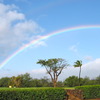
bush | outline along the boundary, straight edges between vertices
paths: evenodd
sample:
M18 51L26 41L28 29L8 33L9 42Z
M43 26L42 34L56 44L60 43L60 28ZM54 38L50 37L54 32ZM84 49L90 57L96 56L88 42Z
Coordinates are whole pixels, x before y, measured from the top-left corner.
M84 100L85 99L91 99L100 98L100 85L88 85L86 86L79 86L75 87L75 89L79 89L83 91Z
M0 100L64 100L66 96L66 93L64 89L62 88L0 88Z

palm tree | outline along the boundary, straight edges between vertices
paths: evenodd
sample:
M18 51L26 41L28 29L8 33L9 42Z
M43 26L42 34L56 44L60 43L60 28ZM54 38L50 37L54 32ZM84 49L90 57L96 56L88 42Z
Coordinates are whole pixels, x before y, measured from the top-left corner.
M81 71L82 61L81 60L77 60L74 64L74 67L80 67L79 76L79 87L81 85L80 82Z

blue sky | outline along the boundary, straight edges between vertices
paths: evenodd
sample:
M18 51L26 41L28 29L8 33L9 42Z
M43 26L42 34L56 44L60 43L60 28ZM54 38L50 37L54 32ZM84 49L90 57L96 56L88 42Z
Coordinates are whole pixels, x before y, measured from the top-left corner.
M94 26L99 25L100 25L100 15L99 11L100 9L99 3L100 5L100 0L41 0L43 1L37 0L0 0L0 24L1 22L0 29L0 63L1 63L8 57L21 47L31 41L49 33L66 28L75 27L94 25ZM35 63L40 59L58 58L62 58L66 59L71 66L73 65L75 61L79 59L83 61L82 73L82 77L88 76L92 78L96 77L96 76L100 75L100 42L100 28L92 28L90 29L86 29L68 32L54 36L53 36L38 43L26 49L22 52L18 54L5 65L0 69L1 71L0 75L1 77L22 74L27 72L30 73L33 78L40 78L44 76L49 76L45 73L45 69ZM64 70L59 79L63 80L69 76L74 75L78 75L79 68L78 70L78 68L68 67L68 68Z

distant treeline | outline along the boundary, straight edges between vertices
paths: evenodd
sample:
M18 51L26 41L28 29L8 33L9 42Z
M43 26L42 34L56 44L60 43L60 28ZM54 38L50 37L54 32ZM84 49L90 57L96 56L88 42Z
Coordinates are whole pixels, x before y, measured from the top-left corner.
M8 86L17 87L53 87L52 81L46 77L39 79L33 79L30 75L29 73L24 73L26 74L17 75L19 76L6 77L2 77L0 80L0 87L10 87ZM71 87L78 86L79 84L78 77L76 76L71 76L67 78L63 81L58 81L57 84L58 87ZM99 76L95 77L97 78L91 79L89 77L81 78L81 85L96 85L100 84L100 74Z

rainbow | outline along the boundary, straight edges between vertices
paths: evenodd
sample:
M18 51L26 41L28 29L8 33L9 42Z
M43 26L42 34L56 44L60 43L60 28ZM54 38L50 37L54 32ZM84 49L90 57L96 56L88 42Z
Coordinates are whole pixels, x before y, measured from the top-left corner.
M37 39L33 40L27 44L26 44L20 48L8 57L0 64L0 68L4 67L7 63L17 55L22 52L29 47L38 43L41 41L42 41L53 36L54 36L67 32L75 31L79 30L90 29L100 29L100 25L90 25L86 26L80 26L74 27L66 28L59 30L53 32L46 35L42 36Z

